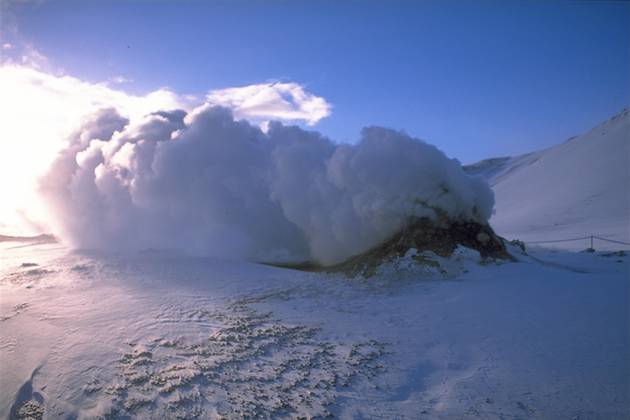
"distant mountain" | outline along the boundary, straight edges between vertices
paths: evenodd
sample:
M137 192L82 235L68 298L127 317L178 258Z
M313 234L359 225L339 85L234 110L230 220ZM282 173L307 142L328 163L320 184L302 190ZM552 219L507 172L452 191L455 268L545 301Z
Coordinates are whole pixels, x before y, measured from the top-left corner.
M596 235L620 241L630 242L630 110L625 110L587 132L550 148L514 157L503 157L484 160L464 168L469 173L485 177L493 188L496 198L495 213L490 222L497 233L510 239L517 238L527 241L542 241ZM576 241L551 245L569 249L582 249L587 247L589 241ZM596 241L595 247L600 249L625 248L619 245Z

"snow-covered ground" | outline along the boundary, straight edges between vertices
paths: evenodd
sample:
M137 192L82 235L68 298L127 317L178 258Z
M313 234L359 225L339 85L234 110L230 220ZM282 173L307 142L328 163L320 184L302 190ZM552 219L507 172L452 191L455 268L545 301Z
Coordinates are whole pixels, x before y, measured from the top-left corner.
M3 242L0 251L0 417L91 418L158 418L223 416L231 419L258 414L264 417L334 416L344 418L627 419L630 414L629 257L623 254L558 252L528 248L529 255L517 254L520 262L479 265L473 252L461 252L453 261L443 262L448 274L407 271L403 260L384 276L363 280L242 263L154 253L124 256L70 252L59 244L22 245Z
M586 133L544 150L514 157L489 159L467 167L468 172L484 176L493 188L496 200L495 213L490 222L498 234L511 239L516 238L526 241L541 241L582 237L593 235L624 242L630 243L630 110L625 110ZM585 240L551 244L565 249L580 250L590 246L590 240ZM617 249L620 245L595 239L595 249Z

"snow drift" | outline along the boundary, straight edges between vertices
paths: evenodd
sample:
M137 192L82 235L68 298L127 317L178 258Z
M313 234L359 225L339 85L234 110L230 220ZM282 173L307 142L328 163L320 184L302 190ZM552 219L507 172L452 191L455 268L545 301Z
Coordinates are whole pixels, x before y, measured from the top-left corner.
M400 132L378 127L365 128L357 144L336 144L318 133L271 122L266 133L245 121L237 121L227 109L206 104L187 114L183 111L156 112L131 123L112 109L100 111L73 136L43 180L41 187L54 220L53 232L72 247L115 249L178 248L194 254L260 261L312 261L323 264L336 263L374 247L401 229L410 218L436 219L439 212L453 220L474 221L485 224L492 214L494 195L484 179L465 174L457 160L448 158L437 148Z

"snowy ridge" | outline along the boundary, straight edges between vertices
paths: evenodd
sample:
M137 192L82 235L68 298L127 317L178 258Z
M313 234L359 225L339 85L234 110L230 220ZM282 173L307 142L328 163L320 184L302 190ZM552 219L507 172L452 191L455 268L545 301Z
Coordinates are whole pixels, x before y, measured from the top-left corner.
M495 213L490 221L497 233L510 239L515 238L527 241L539 241L595 235L624 242L630 242L630 112L626 109L588 132L547 149L519 156L488 159L466 167L466 172L487 178L495 193ZM588 241L559 243L558 246L568 249L583 249L588 247ZM598 241L597 249L617 249L619 245Z

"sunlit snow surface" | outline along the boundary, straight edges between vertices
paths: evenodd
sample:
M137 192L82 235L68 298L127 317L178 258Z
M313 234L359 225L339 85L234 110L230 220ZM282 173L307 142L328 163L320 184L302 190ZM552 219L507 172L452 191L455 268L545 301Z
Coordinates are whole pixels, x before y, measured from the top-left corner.
M629 258L624 255L597 253L556 253L539 249L520 256L517 263L478 265L474 253L461 252L455 260L444 263L448 273L416 272L401 264L368 281L247 264L158 253L123 256L70 252L57 244L22 246L15 243L0 244L0 416L60 418L162 418L223 416L229 418L258 415L264 417L332 416L346 418L533 418L626 419L630 413Z

